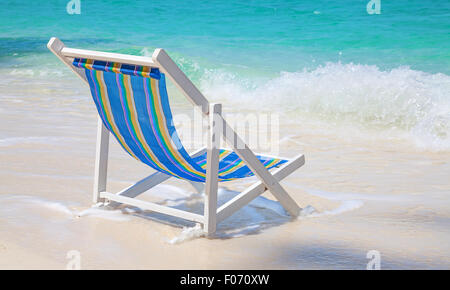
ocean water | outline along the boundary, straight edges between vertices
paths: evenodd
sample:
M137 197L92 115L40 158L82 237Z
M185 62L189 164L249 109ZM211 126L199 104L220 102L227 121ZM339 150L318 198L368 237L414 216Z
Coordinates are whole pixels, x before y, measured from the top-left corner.
M81 14L69 15L66 10L67 0L53 1L3 1L0 13L0 72L8 82L10 77L26 79L28 83L51 77L55 80L73 77L46 48L45 44L52 35L63 40L68 46L150 56L154 48L164 47L168 52L209 98L266 109L278 109L280 113L290 112L294 121L312 120L329 125L356 127L407 140L421 150L450 150L450 1L381 1L381 13L369 15L366 10L367 0L337 1L156 1L80 1Z

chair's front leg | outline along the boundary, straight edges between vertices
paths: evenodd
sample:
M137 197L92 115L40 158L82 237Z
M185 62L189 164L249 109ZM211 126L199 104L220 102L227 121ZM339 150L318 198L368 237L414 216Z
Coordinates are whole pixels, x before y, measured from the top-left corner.
M106 191L107 177L108 152L109 150L109 132L103 123L100 117L98 117L97 141L96 148L95 172L94 177L93 200L94 203L103 202L103 198L100 198L100 193Z
M209 132L207 148L207 167L206 171L205 194L204 221L204 230L209 237L213 236L216 230L217 218L217 202L218 180L219 158L220 141L222 137L222 133L223 127L220 121L221 108L221 104L211 104L209 112Z

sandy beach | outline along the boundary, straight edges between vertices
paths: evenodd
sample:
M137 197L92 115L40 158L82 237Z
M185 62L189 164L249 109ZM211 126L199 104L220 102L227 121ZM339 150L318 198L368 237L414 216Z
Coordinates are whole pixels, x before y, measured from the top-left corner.
M289 157L302 152L306 155L307 164L282 183L301 207L312 206L317 212L291 221L269 193L243 209L219 226L217 239L199 238L199 231L182 229L193 225L129 208L109 209L91 208L91 197L96 126L96 115L87 88L78 90L79 98L70 100L63 95L72 92L52 88L40 83L29 87L24 93L19 82L15 87L14 98L1 96L0 132L4 135L0 140L1 179L0 192L0 268L40 268L65 269L68 262L67 253L72 249L80 252L82 269L108 268L175 269L365 269L368 262L366 255L369 250L380 251L382 269L421 268L446 268L450 267L448 178L450 153L446 152L430 152L410 148L402 140L374 141L356 135L343 137L337 133L317 134L313 126L306 127L280 121L280 155ZM108 190L115 192L152 172L149 168L131 158L112 139L110 157ZM173 179L145 193L142 198L201 212L202 197L187 184ZM224 183L218 195L222 203L256 179L250 178L238 182ZM180 103L173 107L175 112L190 112L189 104ZM66 85L76 87L78 79L66 80Z

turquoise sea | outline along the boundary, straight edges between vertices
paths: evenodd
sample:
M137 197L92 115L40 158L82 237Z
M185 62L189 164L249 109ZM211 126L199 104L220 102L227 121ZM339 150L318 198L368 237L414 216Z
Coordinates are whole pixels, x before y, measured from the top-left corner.
M68 14L65 0L47 1L3 1L0 13L0 61L2 74L29 77L31 83L40 77L67 77L72 73L64 68L45 46L50 37L57 36L69 46L149 56L155 47L165 48L181 67L210 98L223 99L291 111L320 121L347 124L383 130L398 130L409 135L414 143L426 148L446 150L450 147L450 2L446 0L437 1L401 0L393 1L381 0L380 14L369 14L366 9L367 0L327 1L322 0L308 1L115 1L80 0L80 14Z

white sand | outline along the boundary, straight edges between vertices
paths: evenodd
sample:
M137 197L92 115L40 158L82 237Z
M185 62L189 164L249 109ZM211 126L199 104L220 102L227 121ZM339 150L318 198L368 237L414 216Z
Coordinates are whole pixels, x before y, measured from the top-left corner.
M292 222L268 193L219 226L217 239L203 238L198 229L182 228L196 226L161 216L123 208L113 211L95 208L90 210L96 125L96 116L86 88L86 100L65 98L59 90L47 92L37 91L45 85L28 86L27 97L13 91L0 97L0 268L49 268L66 269L68 250L80 251L82 268L194 269L302 269L306 268L365 269L367 262L366 253L372 249L381 252L381 268L450 268L450 210L449 152L421 151L399 140L368 139L351 134L346 135L327 133L311 125L282 123L280 134L283 140L280 144L281 155L293 156L301 152L306 154L306 165L282 183L302 207L309 205L317 210ZM151 173L150 169L127 156L116 143L112 142L108 190L114 192ZM142 198L157 201L195 211L201 211L201 196L195 195L189 186L176 179L145 193ZM221 191L221 199L226 200L250 183L252 179L223 185L229 189ZM29 97L35 93L42 97Z

